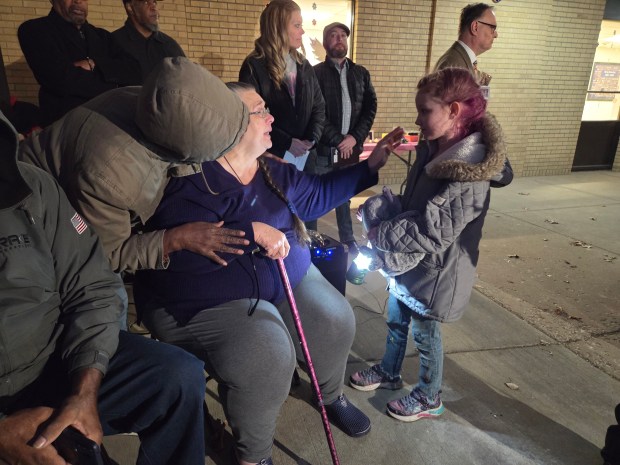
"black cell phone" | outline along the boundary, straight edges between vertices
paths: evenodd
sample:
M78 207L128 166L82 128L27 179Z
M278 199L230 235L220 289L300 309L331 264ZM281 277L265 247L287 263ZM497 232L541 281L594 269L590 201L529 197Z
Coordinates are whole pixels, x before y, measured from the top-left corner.
M337 148L331 147L332 166L340 168L343 167L358 163L360 161L359 157L362 151L360 150L358 146L355 146L350 157L346 159L342 158L341 154Z
M73 465L105 465L100 446L95 442L88 438L79 431L71 426L65 429L53 443L59 454L65 460Z

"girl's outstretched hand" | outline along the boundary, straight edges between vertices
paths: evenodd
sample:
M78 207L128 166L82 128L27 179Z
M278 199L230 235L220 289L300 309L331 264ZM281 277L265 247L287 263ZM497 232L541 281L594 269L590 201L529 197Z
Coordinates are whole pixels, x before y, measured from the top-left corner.
M376 145L374 149L368 158L368 164L372 173L376 173L381 168L385 165L391 152L400 145L404 134L403 128L397 127L380 140Z

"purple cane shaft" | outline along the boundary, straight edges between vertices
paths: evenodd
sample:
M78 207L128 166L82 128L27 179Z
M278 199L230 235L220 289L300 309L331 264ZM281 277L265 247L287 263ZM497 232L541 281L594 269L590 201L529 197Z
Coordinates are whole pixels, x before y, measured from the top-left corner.
M322 421L330 451L332 459L333 465L340 465L339 460L330 426L319 385L304 333L299 314L283 260L284 259L277 259L280 276L284 287L291 310L303 353L311 380L311 384L320 405Z

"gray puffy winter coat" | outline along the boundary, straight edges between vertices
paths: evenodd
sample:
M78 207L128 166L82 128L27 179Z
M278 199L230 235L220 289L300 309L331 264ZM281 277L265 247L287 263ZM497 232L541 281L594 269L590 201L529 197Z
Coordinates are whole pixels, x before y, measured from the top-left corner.
M484 120L481 131L467 137L431 161L435 148L432 143L418 146L416 160L409 175L405 192L400 198L404 212L391 220L382 222L378 227L375 245L380 250L395 252L419 252L427 254L416 267L403 274L389 279L389 292L407 305L431 319L448 322L459 319L467 305L475 279L483 224L489 206L491 180L497 186L506 185L512 181L512 171L506 157L506 148L501 128L493 116L487 115ZM415 304L416 299L426 307L425 311Z

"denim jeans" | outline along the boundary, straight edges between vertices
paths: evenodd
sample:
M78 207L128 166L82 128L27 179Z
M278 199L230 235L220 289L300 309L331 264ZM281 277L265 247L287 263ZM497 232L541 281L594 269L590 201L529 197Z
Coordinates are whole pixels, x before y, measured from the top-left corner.
M205 379L202 362L192 355L176 347L140 336L120 331L118 350L110 361L107 373L99 389L98 408L104 435L132 432L139 433L140 446L137 465L203 465L205 461L204 413ZM54 356L37 380L20 392L12 407L13 411L38 406L56 407L68 393L68 377L63 375L62 363Z
M388 330L385 353L380 366L392 378L400 375L407 344L409 329L411 325L411 332L419 354L419 377L418 382L414 389L418 390L428 397L433 397L440 392L442 380L443 362L443 350L439 321L428 319L423 317L390 294L388 301L388 309L387 322Z

